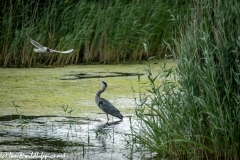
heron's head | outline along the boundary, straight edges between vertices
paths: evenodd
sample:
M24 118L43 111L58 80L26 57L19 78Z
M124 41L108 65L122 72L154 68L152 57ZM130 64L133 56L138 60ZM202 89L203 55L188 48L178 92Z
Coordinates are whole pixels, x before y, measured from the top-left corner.
M107 83L103 81L102 80L102 84L106 87L107 87Z

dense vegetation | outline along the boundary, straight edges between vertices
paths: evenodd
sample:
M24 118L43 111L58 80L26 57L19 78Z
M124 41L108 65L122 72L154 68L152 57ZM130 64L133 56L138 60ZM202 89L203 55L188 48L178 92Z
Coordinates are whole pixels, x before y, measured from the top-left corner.
M43 0L38 1L26 0L10 1L1 1L1 10L0 23L1 27L0 44L0 66L6 67L11 66L23 66L21 67L34 66L39 64L54 65L60 65L95 62L108 63L112 62L119 63L126 61L135 62L146 59L151 56L163 57L165 50L163 43L163 38L168 40L174 36L175 32L173 32L174 28L172 15L180 11L184 12L185 1L172 0L168 1L150 0L141 1L137 0L116 0L112 1L104 0L99 1L95 0L83 0L79 1L75 0L55 0L51 1ZM35 40L46 46L59 50L64 50L73 48L75 49L73 53L65 55L55 53L38 55L33 52L33 46L26 38L26 32ZM142 45L142 41L149 44L149 55L144 52Z
M235 0L194 0L192 4L186 4L182 1L173 0L167 1L154 0L144 1L135 0L129 1L123 0L109 1L105 0L57 1L11 1L1 1L1 12L0 61L0 65L4 67L11 66L34 66L39 64L58 65L97 62L107 63L112 62L120 63L126 61L138 61L154 56L161 58L165 53L166 49L163 44L163 38L167 39L166 43L168 48L174 55L178 54L178 69L162 67L164 72L154 76L149 65L146 70L149 80L149 85L145 84L148 93L141 95L136 110L141 132L133 130L133 141L142 144L139 149L146 148L162 157L167 156L185 159L239 159L240 129L240 67L239 63L240 39L240 3ZM53 48L60 50L74 48L75 52L65 55L52 53L39 55L33 54L32 46L26 38L26 33L39 42ZM187 7L188 13L185 19L181 18ZM142 42L148 45L147 51L143 47ZM174 39L174 41L167 40Z
M172 68L168 69L163 66L163 72L156 76L152 74L150 66L146 69L149 80L149 86L144 85L147 89L149 94L141 95L136 112L139 119L141 133L136 130L132 139L143 145L140 149L144 146L154 152L158 153L160 157L164 156L177 157L181 159L239 159L240 143L240 66L239 62L240 52L240 24L238 20L240 19L240 3L234 0L227 1L223 0L216 1L210 0L196 0L193 5L189 7L191 9L189 15L181 29L182 33L180 39L176 39L176 50L179 55L179 60L177 69Z

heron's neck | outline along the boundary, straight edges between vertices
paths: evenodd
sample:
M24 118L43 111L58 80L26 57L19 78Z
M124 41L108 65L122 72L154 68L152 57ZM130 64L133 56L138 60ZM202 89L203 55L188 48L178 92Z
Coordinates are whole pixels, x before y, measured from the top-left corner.
M101 93L105 91L106 87L104 86L99 90L98 91L96 94L96 96L100 97Z

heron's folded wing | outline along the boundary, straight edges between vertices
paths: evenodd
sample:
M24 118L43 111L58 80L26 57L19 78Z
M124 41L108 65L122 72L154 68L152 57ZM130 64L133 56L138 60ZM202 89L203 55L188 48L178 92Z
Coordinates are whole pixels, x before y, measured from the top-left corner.
M99 103L99 106L104 112L113 115L111 114L117 113L120 111L114 107L110 102L103 98L102 98Z

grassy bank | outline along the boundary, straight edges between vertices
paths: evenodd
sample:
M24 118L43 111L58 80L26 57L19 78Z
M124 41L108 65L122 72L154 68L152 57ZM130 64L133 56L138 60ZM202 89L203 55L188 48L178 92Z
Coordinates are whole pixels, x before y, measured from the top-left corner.
M194 1L194 5L191 8L191 16L187 18L182 30L182 34L180 39L176 41L177 50L179 55L178 67L174 69L166 69L162 67L164 71L157 76L152 76L150 66L147 70L149 82L142 87L150 86L149 94L143 94L137 103L136 112L139 119L139 125L141 128L141 132L135 131L133 139L142 145L138 149L146 148L157 153L161 157L167 157L183 159L239 159L240 129L240 104L240 79L239 77L240 69L239 65L240 35L239 29L240 23L235 20L240 18L240 4L235 1L220 1L202 0L200 1ZM169 76L171 75L179 75L175 78Z
M6 67L17 66L24 67L44 65L60 65L97 62L106 63L121 63L126 61L135 62L146 59L151 56L155 56L161 58L167 50L163 45L163 38L170 42L170 39L177 34L173 31L176 26L173 25L175 15L184 11L185 7L185 3L176 0L166 1L151 0L149 1L124 1L120 0L114 1L90 1L86 0L76 1L72 0L66 1L32 1L28 0L14 1L1 1L3 15L0 18L1 31L0 40L0 66ZM34 54L32 44L26 38L26 32L35 40L46 46L59 50L64 50L74 48L74 52L66 55L52 53L39 55ZM143 49L142 42L149 43L149 53L145 53Z

